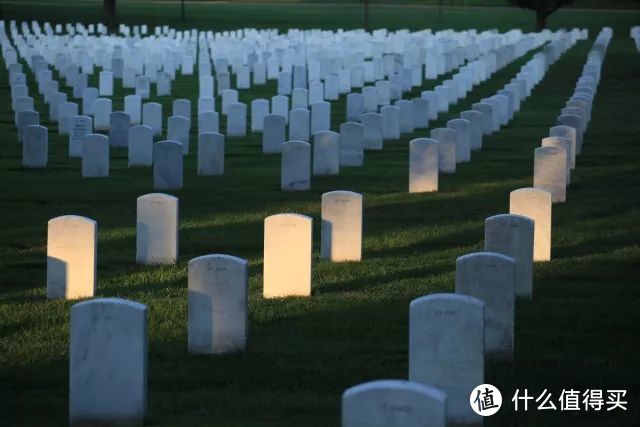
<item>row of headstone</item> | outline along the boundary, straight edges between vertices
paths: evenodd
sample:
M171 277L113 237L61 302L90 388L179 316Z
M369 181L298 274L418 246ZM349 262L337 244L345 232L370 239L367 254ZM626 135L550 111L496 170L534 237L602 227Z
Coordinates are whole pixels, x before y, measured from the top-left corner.
M74 299L94 296L96 280L97 226L96 221L83 217L70 215L51 219L48 225L47 258L47 297L52 298ZM303 215L293 214L279 214L265 218L264 243L264 297L271 297L295 295L311 295L311 218ZM178 198L158 192L141 196L137 200L136 241L136 263L148 265L177 263L178 254L179 214ZM361 261L363 207L361 194L349 191L332 191L322 195L321 214L322 221L320 258L335 262Z
M440 294L425 296L412 301L410 308L409 347L409 380L372 381L347 389L342 396L342 426L422 426L427 418L436 426L457 425L482 425L482 418L470 407L470 395L477 386L484 383L484 366L487 359L509 362L513 359L516 298L531 299L533 294L533 261L544 258L544 251L550 249L551 197L548 192L533 188L517 190L511 193L510 214L497 215L486 219L485 226L484 252L467 254L456 261L456 294ZM439 140L418 139L411 142L410 191L437 191ZM575 42L569 39L547 47L544 67L538 60L535 68L525 66L523 84L525 91L514 91L509 100L514 112L517 105L529 95L532 87L540 81L547 67ZM432 136L452 137L449 131L460 132L461 126L454 123L453 129L439 129Z
M95 64L104 69L99 74L99 94L109 97L113 91L113 81L122 79L123 87L132 88L145 100L148 95L148 83L157 83L160 96L169 90L160 89L164 80L173 81L180 62L182 74L192 74L194 63L198 61L200 78L211 77L211 64L214 63L220 90L230 89L230 73L236 74L237 89L250 88L249 72L254 74L254 84L264 83L268 77L282 79L283 72L293 79L291 85L297 88L302 84L323 84L326 92L333 92L326 87L338 80L341 93L347 93L351 87L362 87L359 81L368 82L390 77L394 74L410 75L410 83L417 87L424 67L425 78L435 78L464 61L473 59L491 49L518 39L523 35L515 30L502 36L490 31L478 34L474 31L455 33L449 30L432 35L430 31L389 33L385 30L374 33L368 41L361 32L289 32L285 37L272 30L252 31L244 34L245 40L239 46L237 38L225 39L225 34L206 33L206 41L194 30L184 33L171 30L160 33L170 37L136 37L123 40L103 35L90 42L84 37L75 37L63 46L58 35L33 31L27 25L21 32L12 27L12 35L21 56L26 57L33 52L43 52L42 59L48 64L53 64L59 72L64 72L68 84L74 85L79 76L86 77L93 74ZM348 49L334 49L328 53L326 41L331 38L353 41ZM275 43L265 42L264 37L290 38L289 47L282 50L280 40ZM254 51L245 51L245 47L260 40L261 56ZM200 92L213 95L213 81ZM297 53L303 45L304 55ZM225 48L232 43L234 48ZM72 25L68 30L75 32ZM50 46L54 49L43 49Z
M505 214L491 217L486 219L484 252L473 253L459 257L456 262L455 294L434 294L421 297L411 301L409 317L409 361L408 380L373 381L350 388L342 396L342 426L422 426L427 418L436 426L459 425L482 425L482 418L470 407L470 396L477 386L484 383L485 365L488 360L512 362L514 346L514 326L516 298L532 298L533 235L534 221L518 215Z
M472 110L462 112L459 119L448 120L446 128L438 128L430 130L430 138L419 138L411 141L409 151L409 193L433 192L438 191L439 173L455 173L457 163L470 162L472 151L481 150L483 135L489 135L508 123L520 109L521 105L544 76L549 66L554 62L575 43L575 39L569 36L563 36L549 44L542 53L535 55L533 59L523 66L517 76L494 96L472 105Z
M610 29L605 28L600 32L589 55L573 94L558 118L557 125L549 129L549 137L542 139L542 146L534 150L534 175L533 180L534 188L525 188L513 191L510 197L510 212L531 218L535 222L534 243L534 261L551 261L552 223L552 204L566 201L566 189L571 180L571 170L575 169L577 156L581 153L584 133L591 118L591 111L599 80L605 53L612 34Z
M311 278L312 260L312 218L304 215L287 213L273 215L266 218L264 224L264 275L263 294L265 298L293 296L310 296L312 288ZM334 262L361 261L363 204L361 194L349 191L333 191L322 194L321 216L322 220L321 233L321 250L320 257Z
M571 181L571 170L576 167L576 159L582 152L584 135L590 123L593 101L596 94L601 72L602 65L612 33L611 29L605 28L600 32L589 54L581 75L571 96L557 118L557 125L551 128L548 137L542 140L542 146L535 150L534 161L534 187L547 191L551 194L552 203L566 202L566 190Z
M286 190L306 190L310 188L311 169L316 174L338 174L340 166L363 166L365 149L381 149L384 139L399 139L401 133L413 132L415 127L427 127L429 118L429 97L427 93L422 94L428 99L398 100L395 106L387 105L378 101L380 97L377 88L371 88L374 92L372 112L364 113L364 109L353 105L364 105L364 95L352 93L347 96L347 116L354 115L354 122L343 123L340 127L339 140L330 129L330 104L324 101L314 102L311 106L311 120L307 108L295 108L289 112L289 140L286 144L286 119L274 114L263 115L263 153L282 152L281 189ZM475 149L481 146L480 116L471 110L462 115L472 120L459 119L448 122L449 129L432 130L432 137L436 136L441 144L439 157L443 158L441 170L447 172L455 171L455 162L469 161L472 141ZM437 191L437 177L433 179L432 164L433 160L424 158L424 148L417 148L412 151L418 158L414 161L415 171L410 171L410 186L413 191ZM518 52L522 55L539 44L529 40L521 42ZM466 96L473 83L470 79L468 84L455 99ZM501 61L500 68L517 58L515 53ZM311 147L308 143L311 134L314 138L313 168L311 165ZM458 159L454 145L459 144L456 140L459 133L460 142L466 149L457 149ZM491 72L478 79L478 83L489 77ZM266 104L266 100L261 100L259 105ZM499 69L497 64L492 71ZM376 113L381 104L380 113ZM316 141L323 141L322 146ZM417 156L418 151L423 157ZM435 167L436 175L439 168Z

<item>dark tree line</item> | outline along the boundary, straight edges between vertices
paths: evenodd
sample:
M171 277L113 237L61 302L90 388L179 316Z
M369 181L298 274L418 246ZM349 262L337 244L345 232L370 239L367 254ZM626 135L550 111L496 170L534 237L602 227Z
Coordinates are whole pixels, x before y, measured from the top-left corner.
M536 29L541 30L546 28L547 18L562 6L573 3L573 0L506 0L511 4L515 6L535 11L536 15ZM115 30L117 26L116 13L116 0L103 0L105 25L111 30ZM369 31L369 0L361 0L363 5L364 13L363 22L365 30ZM185 7L184 0L181 0L181 16L182 20L186 20L185 13ZM440 0L440 6L442 7L443 0ZM1 2L0 4L0 15L1 13Z
M574 0L508 0L510 4L523 8L535 11L536 15L536 29L539 31L546 28L547 18L553 13L561 7L568 4L572 4Z
M113 31L117 28L116 9L116 0L103 0L104 18L104 23L109 29ZM181 19L184 20L186 19L185 6L185 0L181 0ZM1 14L1 8L0 9ZM1 2L0 6L1 7Z

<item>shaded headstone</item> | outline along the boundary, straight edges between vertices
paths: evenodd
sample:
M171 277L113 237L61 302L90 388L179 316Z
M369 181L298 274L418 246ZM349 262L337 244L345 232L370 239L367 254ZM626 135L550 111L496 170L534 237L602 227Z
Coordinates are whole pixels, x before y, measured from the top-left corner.
M576 132L575 128L569 126L559 125L550 128L549 135L551 137L560 137L565 138L569 140L571 144L571 155L570 157L571 169L574 169L576 165Z
M69 415L70 425L103 425L142 424L147 411L147 375L148 353L147 331L148 327L148 308L142 304L117 298L100 298L72 305L70 319L69 380Z
M308 91L304 88L295 88L292 92L291 105L292 109L300 108L301 109L308 109L309 105Z
M289 122L288 121L289 109L289 100L287 96L278 95L271 98L271 114L276 114L281 116L285 118L285 123Z
M198 257L190 260L188 266L188 348L190 353L203 354L220 354L245 350L248 331L248 261L234 256L218 254L212 254Z
M472 110L461 112L460 117L470 122L470 146L471 150L480 150L482 147L483 127L482 118L482 113L478 111Z
M93 133L86 136L82 143L82 177L109 177L109 140L107 136Z
M101 71L99 74L99 96L113 96L113 75L111 71Z
M286 191L304 191L310 188L311 149L310 144L300 141L287 141L282 146L281 173L281 190Z
M512 258L515 262L515 294L517 298L531 299L533 292L533 258L534 236L534 221L527 217L511 214L503 214L489 217L485 221L484 251L499 253Z
M321 257L335 262L352 261L360 261L362 249L362 226L363 208L362 204L363 198L362 194L349 191L331 191L322 195L322 205L321 212L322 222L321 245Z
M69 135L70 130L71 126L71 122L72 118L78 115L78 104L71 102L64 102L59 105L58 120L58 133L61 135Z
M151 127L154 135L161 135L163 131L162 108L162 104L153 102L143 104L142 111L142 124Z
M429 103L427 100L420 98L415 98L411 101L412 103L412 120L414 129L424 129L428 128L429 120Z
M494 114L492 105L482 102L484 103L476 103L472 105L472 110L480 112L482 115L482 126L484 135L489 135L493 133L493 116Z
M413 122L413 109L412 102L408 100L399 100L394 103L399 109L399 129L401 133L411 133L414 131Z
M17 114L18 118L17 120L18 134L18 139L19 143L22 143L24 139L24 131L26 127L33 125L40 125L40 115L37 111L31 110L23 110Z
M456 163L467 162L471 161L471 123L464 119L455 119L447 121L447 128L452 129L456 131L456 148L455 152L456 156Z
M222 91L221 109L222 115L227 115L229 106L232 104L238 103L238 92L233 89L226 89Z
M48 156L48 132L46 127L39 125L29 125L24 128L23 132L22 157L22 166L26 168L44 168L47 166Z
M557 118L557 125L568 126L574 128L576 133L576 139L575 137L576 145L576 155L580 155L582 153L583 137L582 126L582 122L581 118L575 115L563 115Z
M340 166L362 166L364 163L364 142L363 125L355 122L348 122L340 125L340 140L339 144L340 150Z
M566 158L567 154L564 149L557 147L540 147L535 149L534 154L534 188L541 189L549 192L554 203L566 201L566 171L567 163Z
M335 175L339 174L340 166L340 135L335 132L329 131L322 131L314 134L313 141L313 175Z
M97 88L89 87L83 90L82 97L82 111L83 115L90 116L88 115L93 115L93 103L99 96L99 92Z
M364 113L374 113L378 111L378 103L379 105L378 96L378 91L375 87L367 86L362 89L363 109Z
M566 138L562 137L548 137L542 139L541 144L542 147L557 147L565 150L566 154L566 183L567 187L570 183L571 169L571 160L573 156L572 149L572 144L570 140Z
M262 132L263 130L264 117L270 113L270 105L268 100L264 99L256 99L251 102L251 132Z
M410 141L409 152L409 192L414 193L431 192L438 191L438 181L439 175L438 160L438 142L432 139L424 138L421 138Z
M178 199L170 195L159 193L150 193L137 198L136 241L136 263L148 265L157 264L176 264L178 255L178 241L179 217Z
M346 390L342 397L342 406L341 427L447 427L446 416L448 401L447 395L436 388L405 380L378 380L357 385Z
M219 133L219 114L214 111L206 111L198 114L198 134L214 132Z
M200 97L198 100L198 107L197 111L198 115L204 112L211 112L215 111L215 99L212 97Z
M310 140L310 114L309 110L305 109L294 108L289 113L289 132L288 139L293 140L307 142Z
M414 299L410 304L409 327L409 380L430 385L445 393L447 397L447 425L482 425L482 418L474 412L469 403L469 397L476 386L484 383L485 315L485 303L468 295L448 294L433 294Z
M515 262L512 258L496 253L481 252L464 255L458 258L456 262L456 272L455 285L456 293L468 295L477 298L485 303L485 356L489 359L510 361L513 359L514 335L515 285Z
M139 166L147 167L152 166L153 160L153 131L151 127L146 125L136 125L129 128L128 161L128 167Z
M158 97L171 96L172 90L172 84L170 74L162 72L157 74L156 95Z
M167 139L173 141L180 143L182 147L182 151L185 155L189 153L190 143L190 125L188 119L183 116L172 116L168 118L167 125Z
M233 103L228 106L226 135L229 137L242 137L246 136L247 122L247 105L243 103Z
M130 118L130 125L137 125L141 123L142 109L141 97L137 95L129 95L124 98L124 112L128 114Z
M360 121L360 118L364 112L363 98L362 94L356 93L349 93L346 98L346 120L349 122L356 122Z
M185 117L191 124L191 101L187 99L175 99L172 104L172 116L180 116Z
M360 120L363 126L363 148L366 150L382 150L384 142L383 134L384 126L384 117L378 113L366 113L362 115Z
M128 147L129 143L130 116L126 113L119 111L117 111L110 114L109 142L112 147Z
M182 146L179 142L168 140L153 144L153 186L155 190L162 190L181 189L183 184L183 157Z
M105 98L97 98L93 103L91 110L93 115L94 121L94 131L108 131L110 124L110 116L112 112L112 100Z
M447 128L439 128L435 129L432 129L430 133L431 139L438 141L438 158L439 171L446 173L455 173L456 169L456 152L458 135L455 130Z
M380 111L383 118L383 140L400 140L400 111L399 107L387 105L382 107Z
M212 132L210 133L200 133L198 137L198 149L197 153L198 169L198 175L224 175L224 160L225 150L224 135Z
M264 117L262 140L262 152L266 154L271 153L278 153L282 151L282 146L286 140L286 122L283 116L276 114L269 114Z
M320 131L326 131L331 130L331 104L325 101L318 102L311 103L311 133L312 135Z

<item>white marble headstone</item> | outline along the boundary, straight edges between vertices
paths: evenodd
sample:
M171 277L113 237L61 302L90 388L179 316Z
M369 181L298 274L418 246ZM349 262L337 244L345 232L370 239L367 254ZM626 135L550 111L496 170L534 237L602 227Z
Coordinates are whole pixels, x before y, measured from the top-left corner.
M567 155L566 150L558 147L540 147L534 150L534 188L536 188L547 191L551 194L552 202L557 203L566 201L566 181Z
M432 139L424 138L420 138L410 141L409 148L409 193L433 192L438 190L439 177L438 156L439 149L438 142Z
M350 191L334 191L322 194L322 204L321 211L322 223L321 246L321 257L336 262L361 261L362 242L363 195Z
M178 255L178 242L179 216L178 199L170 195L159 193L152 193L137 197L136 244L136 263L145 265L158 264L176 264Z
M148 322L148 307L136 302L115 298L99 298L75 304L71 308L70 322L69 367L69 415L70 425L80 425L97 424L101 425L142 424L147 410L147 382L148 348L147 336Z
M234 256L218 254L199 256L189 261L188 268L188 348L190 353L203 354L220 354L245 350L248 331L248 261Z
M312 223L312 218L299 214L285 213L266 217L264 223L264 252L263 297L268 298L295 296L311 296Z
M46 127L34 124L25 127L23 131L22 158L22 166L26 168L44 168L47 166L48 156L48 132Z
M281 190L286 191L304 191L310 189L311 149L310 144L302 141L287 141L282 146L281 175Z
M533 261L549 261L551 257L552 217L552 206L551 195L548 191L532 188L522 188L510 192L510 207L509 211L511 214L520 215L527 217L534 221Z
M146 125L136 125L129 128L128 161L128 166L133 167L137 166L148 167L152 166L153 160L153 131L151 127Z
M313 141L313 175L335 175L339 174L340 168L340 136L338 133L330 131L322 131L314 134Z
M364 144L363 125L355 122L348 122L340 125L340 166L362 166L364 163Z
M155 190L162 190L181 189L183 185L183 149L181 143L174 141L168 140L153 144L153 186Z
M109 138L105 135L93 133L86 136L82 143L82 177L108 177L110 164L109 153Z
M210 133L200 133L198 137L198 149L197 153L198 167L198 175L224 175L224 164L225 148L224 135L218 133L212 132Z
M484 367L485 303L468 295L448 294L431 294L413 300L410 305L409 324L409 380L429 385L438 389L447 395L447 415L448 425L482 425L482 418L474 412L470 404L470 394L476 386L484 383Z
M346 390L342 397L342 404L341 427L447 427L446 417L448 401L447 395L436 388L405 380L378 380L357 385Z
M48 222L47 245L47 278L46 282L47 298L54 298L73 299L93 297L95 292L97 260L97 222L85 217L70 215L53 218Z
M534 221L528 217L512 214L503 214L489 217L485 221L484 251L499 253L515 259L515 293L517 298L531 299L533 292L533 259L534 237Z
M456 272L455 285L456 293L467 295L477 298L485 303L485 356L490 359L509 361L513 359L514 339L515 293L515 262L512 258L496 253L481 252L464 255L458 258L456 262Z

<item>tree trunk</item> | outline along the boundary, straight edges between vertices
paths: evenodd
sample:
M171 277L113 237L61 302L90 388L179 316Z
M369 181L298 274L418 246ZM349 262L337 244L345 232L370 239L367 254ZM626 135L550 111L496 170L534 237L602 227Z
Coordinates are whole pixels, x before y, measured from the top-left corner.
M104 18L105 24L109 30L115 30L117 25L116 20L116 0L104 0L103 4L104 8Z
M364 8L364 27L365 31L369 31L369 0L363 0Z
M536 30L539 31L546 29L546 22L548 15L548 13L544 11L539 10L537 11L536 12Z
M186 19L185 12L185 0L182 0L181 3L181 19L184 21Z

